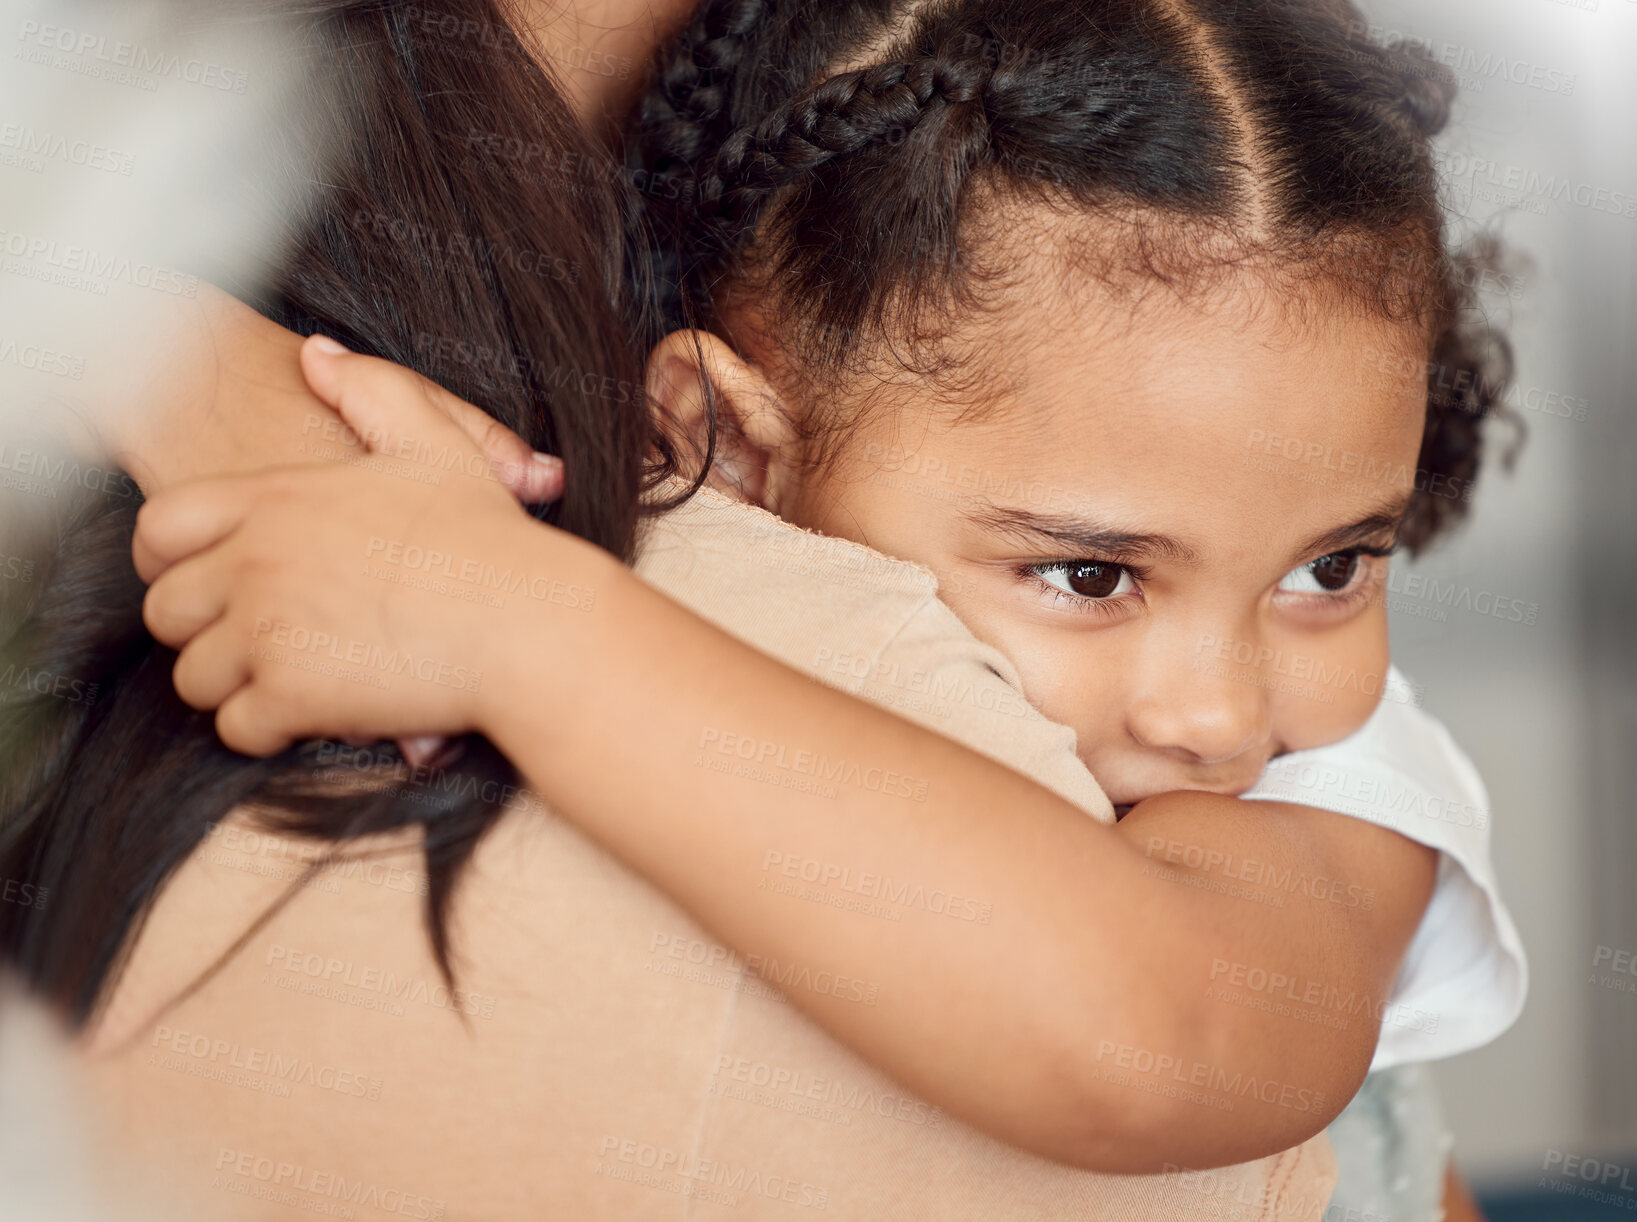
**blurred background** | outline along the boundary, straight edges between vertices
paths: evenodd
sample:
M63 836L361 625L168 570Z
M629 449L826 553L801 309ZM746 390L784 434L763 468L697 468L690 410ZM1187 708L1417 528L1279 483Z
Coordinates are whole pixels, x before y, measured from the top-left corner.
M1513 268L1481 286L1485 307L1511 334L1519 369L1511 406L1527 432L1510 475L1491 454L1466 529L1413 567L1396 569L1391 599L1395 657L1476 762L1490 790L1496 870L1530 956L1531 990L1521 1021L1494 1045L1435 1066L1456 1140L1455 1159L1496 1222L1633 1216L1637 1211L1637 808L1629 770L1637 751L1637 334L1637 0L1362 0L1378 36L1415 38L1460 76L1461 96L1451 128L1441 137L1449 204L1468 233L1496 233L1516 257ZM1499 598L1539 608L1520 623L1480 612Z

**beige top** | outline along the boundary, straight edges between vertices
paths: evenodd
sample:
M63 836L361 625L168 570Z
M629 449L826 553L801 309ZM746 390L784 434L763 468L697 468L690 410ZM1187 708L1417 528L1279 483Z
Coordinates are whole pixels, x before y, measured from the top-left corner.
M1334 1157L1323 1135L1286 1154L1209 1175L1113 1178L1074 1170L1002 1146L911 1095L827 1037L677 908L566 823L536 808L510 810L478 848L452 908L459 991L441 986L421 920L424 880L412 839L382 840L375 855L334 868L273 916L197 990L166 1008L286 888L304 849L254 834L237 813L202 844L164 893L90 1046L93 1084L130 1151L204 1217L284 1220L294 1210L367 1219L788 1219L814 1215L865 1220L1240 1219L1319 1220L1334 1184ZM1012 666L973 637L937 598L933 574L851 543L802 532L761 511L706 491L651 529L637 570L647 581L769 654L947 733L1040 780L1104 822L1110 806L1075 754L1073 731L1047 722L1023 701ZM856 882L830 885L820 899L883 920L925 918L916 908L958 919L982 919L948 898Z

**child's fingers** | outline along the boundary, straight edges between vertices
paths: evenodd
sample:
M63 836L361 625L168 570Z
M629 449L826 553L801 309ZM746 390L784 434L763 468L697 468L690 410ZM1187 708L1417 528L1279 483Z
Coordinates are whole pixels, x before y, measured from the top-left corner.
M563 491L563 464L557 457L532 451L522 438L480 409L433 383L427 382L427 394L481 450L497 477L525 504L548 503L560 499Z
M173 669L173 685L183 702L200 712L219 708L236 692L252 680L253 673L252 660L245 646L243 632L226 622L218 621L193 639L183 648Z
M461 452L473 449L468 438L432 399L433 385L412 371L384 360L351 353L326 336L313 336L304 344L301 355L302 370L313 392L335 409L371 451L407 461L446 461L448 445L455 444Z
M192 481L159 492L139 509L132 546L132 556L138 575L150 585L170 566L217 543L238 528L254 503L256 489L276 473L253 476L229 476Z
M561 499L565 485L565 472L562 460L554 456L532 451L528 458L513 466L497 469L497 473L518 499L526 504L547 504Z
M397 746L405 762L413 768L425 767L443 751L449 741L446 737L437 735L425 735L398 739Z
M379 359L351 353L327 336L312 336L301 349L302 371L314 393L337 410L372 452L392 452L397 458L442 453L442 445L429 445L438 435L425 408L431 407L464 435L504 485L526 504L556 501L562 494L562 463L555 457L534 452L521 437L473 405L410 370Z
M149 632L157 641L171 648L180 649L224 614L234 579L232 566L220 562L222 558L211 556L176 564L163 571L152 583L143 601L143 621Z
M279 713L280 706L261 684L250 682L239 688L222 703L216 715L217 735L227 747L241 754L261 758L272 756L286 749L294 739L296 734L285 728Z

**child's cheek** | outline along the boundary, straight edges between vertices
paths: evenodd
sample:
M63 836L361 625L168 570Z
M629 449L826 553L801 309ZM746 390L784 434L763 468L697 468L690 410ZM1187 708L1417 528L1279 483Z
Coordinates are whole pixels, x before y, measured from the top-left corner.
M1383 699L1408 699L1411 695L1388 681L1390 662L1385 609L1371 608L1350 625L1285 648L1286 663L1272 694L1272 718L1275 740L1285 752L1309 749L1336 743L1360 729Z

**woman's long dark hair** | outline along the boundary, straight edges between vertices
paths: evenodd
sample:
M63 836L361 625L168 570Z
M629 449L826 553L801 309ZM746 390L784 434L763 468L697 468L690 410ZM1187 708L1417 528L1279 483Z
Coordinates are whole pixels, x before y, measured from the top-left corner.
M828 0L775 5L728 58L700 40L671 47L642 102L630 152L660 241L654 266L661 326L718 326L737 293L752 292L761 324L803 379L797 395L811 410L794 425L820 444L847 433L836 382L890 353L918 372L936 368L940 322L983 305L982 280L1007 270L985 264L982 223L1010 199L1107 218L1110 248L1086 251L1090 272L1186 286L1193 275L1251 262L1296 288L1312 283L1427 335L1428 408L1413 501L1399 539L1415 552L1464 515L1482 455L1482 419L1497 412L1512 376L1510 349L1476 305L1481 269L1500 257L1492 240L1451 251L1430 140L1449 120L1455 76L1412 47L1378 46L1356 6L1339 0ZM710 0L695 26L730 29L744 7L733 0Z
M259 304L273 317L303 334L322 330L352 347L420 370L566 463L566 493L549 520L628 559L652 451L620 253L631 212L623 172L582 133L561 94L507 23L501 0L439 0L436 11L394 2L333 2L302 5L302 53L322 98L290 136L297 142L340 131L317 195ZM212 717L186 708L171 686L173 655L145 633L129 548L139 498L125 481L76 507L28 561L27 579L0 583L0 879L11 883L10 902L0 902L0 959L76 1024L91 1017L163 883L225 813L249 803L276 829L337 841L419 823L425 830L431 936L442 968L450 970L443 918L458 870L499 813L510 768L488 744L471 739L459 767L430 784L399 785L400 767L371 785L323 744L308 744L266 761L237 756L217 742Z

